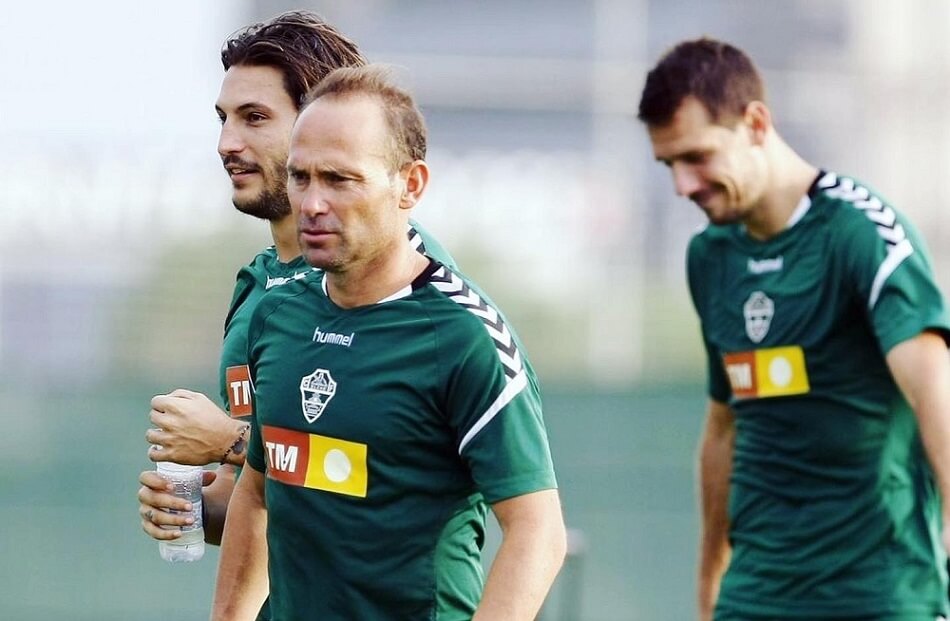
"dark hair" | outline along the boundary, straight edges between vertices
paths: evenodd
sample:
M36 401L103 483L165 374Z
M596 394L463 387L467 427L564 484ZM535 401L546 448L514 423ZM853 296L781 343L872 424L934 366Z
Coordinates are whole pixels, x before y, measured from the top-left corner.
M306 96L301 111L316 100L323 97L368 96L378 100L391 135L390 162L395 171L414 161L425 159L427 134L424 118L409 92L396 85L385 67L378 65L368 65L361 67L348 67L335 70L314 87Z
M750 101L765 101L765 86L751 59L743 52L732 45L709 38L703 38L682 42L664 54L647 76L640 100L638 118L649 126L662 126L668 124L684 99L692 95L703 104L714 122L730 122L740 119Z
M222 47L221 58L225 71L235 65L271 66L281 71L284 78L284 88L299 109L306 93L330 72L340 67L364 65L366 61L355 43L326 22L317 14L306 11L294 11L283 13L267 21L251 25L231 35Z

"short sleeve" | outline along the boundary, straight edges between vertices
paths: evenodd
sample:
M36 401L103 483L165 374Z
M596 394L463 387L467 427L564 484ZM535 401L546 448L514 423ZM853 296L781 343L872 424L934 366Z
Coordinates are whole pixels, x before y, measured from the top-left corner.
M557 486L548 440L542 417L541 399L536 376L519 348L515 337L504 323L500 315L496 316L494 336L482 321L474 315L452 325L458 329L440 339L443 345L440 355L449 370L445 384L445 409L449 424L456 430L458 452L467 466L478 489L489 503Z
M882 352L887 353L892 347L919 334L925 330L937 330L946 340L950 339L950 326L943 297L935 282L927 249L922 238L913 226L890 207L879 202L864 209L865 217L854 217L839 233L838 244L846 256L844 263L858 298L864 306Z
M257 344L263 328L264 318L268 311L268 305L262 301L257 307L251 317L249 324L247 357L251 388L251 399L252 415L248 417L250 425L250 438L248 444L248 450L245 464L260 472L265 472L266 468L263 446L258 417L258 410L256 400L256 376Z
M690 241L687 252L687 279L691 298L699 319L707 360L707 393L712 399L722 402L728 402L731 396L731 388L724 370L721 352L711 342L708 336L707 327L708 306L707 287L711 277L708 267L713 263L707 259L708 246L700 236L696 235Z

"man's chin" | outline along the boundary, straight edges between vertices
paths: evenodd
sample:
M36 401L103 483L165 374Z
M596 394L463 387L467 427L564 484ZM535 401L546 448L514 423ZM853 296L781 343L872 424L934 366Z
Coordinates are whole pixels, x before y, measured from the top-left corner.
M242 213L257 218L270 221L280 220L291 213L289 202L280 200L279 197L269 195L259 196L250 199L243 197L239 197L236 192L232 197L232 202L235 208Z

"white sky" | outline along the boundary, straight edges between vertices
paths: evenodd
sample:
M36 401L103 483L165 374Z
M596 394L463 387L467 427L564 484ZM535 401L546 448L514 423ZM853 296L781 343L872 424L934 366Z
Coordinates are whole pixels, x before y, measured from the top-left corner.
M222 71L218 57L219 46L226 36L244 22L245 5L243 1L215 1L165 0L153 3L129 2L125 0L50 0L38 4L34 2L5 2L0 15L0 134L36 136L68 134L103 139L135 136L213 134L217 131L213 106Z

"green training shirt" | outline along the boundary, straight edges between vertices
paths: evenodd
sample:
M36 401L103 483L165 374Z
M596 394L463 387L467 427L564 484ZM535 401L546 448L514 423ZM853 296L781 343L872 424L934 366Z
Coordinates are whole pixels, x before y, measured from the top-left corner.
M884 356L892 347L929 329L948 335L948 316L922 239L905 218L870 190L847 177L823 172L799 205L787 229L768 241L754 241L740 225L710 226L690 240L687 276L709 356L709 396L733 407L737 429L729 501L731 562L722 582L715 619L932 619L947 612L945 558L940 541L940 506L912 412L889 373Z
M480 600L484 577L480 562L487 504L556 486L535 375L504 318L484 294L452 270L433 262L409 287L376 304L349 309L338 308L327 295L322 271L265 295L254 314L249 331L249 360L254 391L254 413L247 465L265 473L271 603L274 619L357 620L469 620Z
M251 316L262 296L270 289L301 279L314 270L300 256L286 263L279 261L275 247L271 246L257 255L252 262L238 271L234 292L226 320L220 363L219 377L220 393L224 407L234 417L249 417L252 413L251 385L247 362L247 331ZM416 250L449 265L455 266L454 260L447 250L420 225L411 221L407 234L412 245ZM270 618L266 603L258 616L259 621L265 621Z
M225 408L233 417L245 417L251 415L251 393L247 365L247 327L254 308L267 290L304 277L313 269L299 256L287 263L281 262L277 256L276 248L272 245L257 255L252 262L238 271L234 292L226 319L219 371L220 395ZM422 227L417 223L411 220L408 235L414 248L444 264L454 267L455 261L445 248Z

